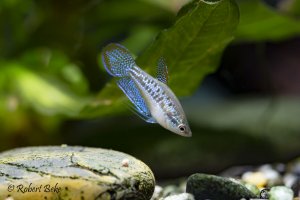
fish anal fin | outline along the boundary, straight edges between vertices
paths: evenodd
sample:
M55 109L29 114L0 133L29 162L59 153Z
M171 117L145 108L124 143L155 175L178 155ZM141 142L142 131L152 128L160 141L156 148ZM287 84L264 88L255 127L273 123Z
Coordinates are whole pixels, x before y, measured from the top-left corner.
M128 102L129 105L128 106L131 111L139 117L145 121L149 123L157 123L155 119L154 118L147 115L146 117L139 112L136 107L132 102Z
M117 83L120 88L126 95L133 105L133 106L132 110L140 117L144 120L149 123L156 123L156 122L151 115L151 114L146 104L144 99L141 94L139 90L132 79L129 77L125 77L118 80Z

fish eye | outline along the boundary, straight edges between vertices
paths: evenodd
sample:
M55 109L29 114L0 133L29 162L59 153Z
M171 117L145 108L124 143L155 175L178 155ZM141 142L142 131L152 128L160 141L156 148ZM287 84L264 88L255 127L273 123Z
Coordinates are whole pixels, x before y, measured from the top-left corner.
M186 128L185 125L182 124L177 127L179 128L181 132L185 132Z

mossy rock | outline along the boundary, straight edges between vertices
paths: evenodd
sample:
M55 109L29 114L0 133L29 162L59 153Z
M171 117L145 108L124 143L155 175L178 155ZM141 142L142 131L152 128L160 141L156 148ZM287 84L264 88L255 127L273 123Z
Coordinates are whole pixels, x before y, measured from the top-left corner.
M16 200L32 200L36 199L55 200L92 200L128 199L143 200L150 199L154 190L155 182L153 174L149 168L142 162L127 154L111 150L97 148L60 146L50 146L48 147L34 147L20 148L4 152L0 154L0 199L4 199L10 197Z
M196 200L204 200L208 199L213 200L239 200L243 198L245 199L256 198L256 195L254 194L244 186L237 182L231 180L227 178L220 177L212 175L202 174L193 174L188 178L186 190L189 193L193 194Z

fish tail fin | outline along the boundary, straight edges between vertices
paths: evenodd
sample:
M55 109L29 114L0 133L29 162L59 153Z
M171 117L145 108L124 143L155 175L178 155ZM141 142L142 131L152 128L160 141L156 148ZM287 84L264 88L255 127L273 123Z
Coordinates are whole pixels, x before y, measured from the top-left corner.
M134 59L128 49L119 44L113 43L111 43L104 48L102 52L102 61L105 68L107 72L111 75L115 77L124 77L129 76L129 69L136 65Z

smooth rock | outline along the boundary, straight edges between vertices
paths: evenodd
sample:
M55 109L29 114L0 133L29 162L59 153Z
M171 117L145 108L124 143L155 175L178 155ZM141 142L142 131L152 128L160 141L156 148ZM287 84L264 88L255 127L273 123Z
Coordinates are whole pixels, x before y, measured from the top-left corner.
M77 200L94 200L125 199L146 200L150 199L154 190L155 182L153 174L149 168L144 163L129 155L116 151L97 148L77 147L71 147L65 146L34 147L20 148L4 152L0 154L0 199L11 198L15 200L35 200L33 199L62 200L68 199ZM123 164L126 159L126 165Z
M293 200L294 195L292 190L291 189L284 186L274 186L276 187L272 187L269 193L270 200Z
M239 200L243 198L248 199L257 197L243 185L229 179L212 175L202 174L195 174L188 177L186 192L193 194L196 200L204 200L208 199L213 200Z

